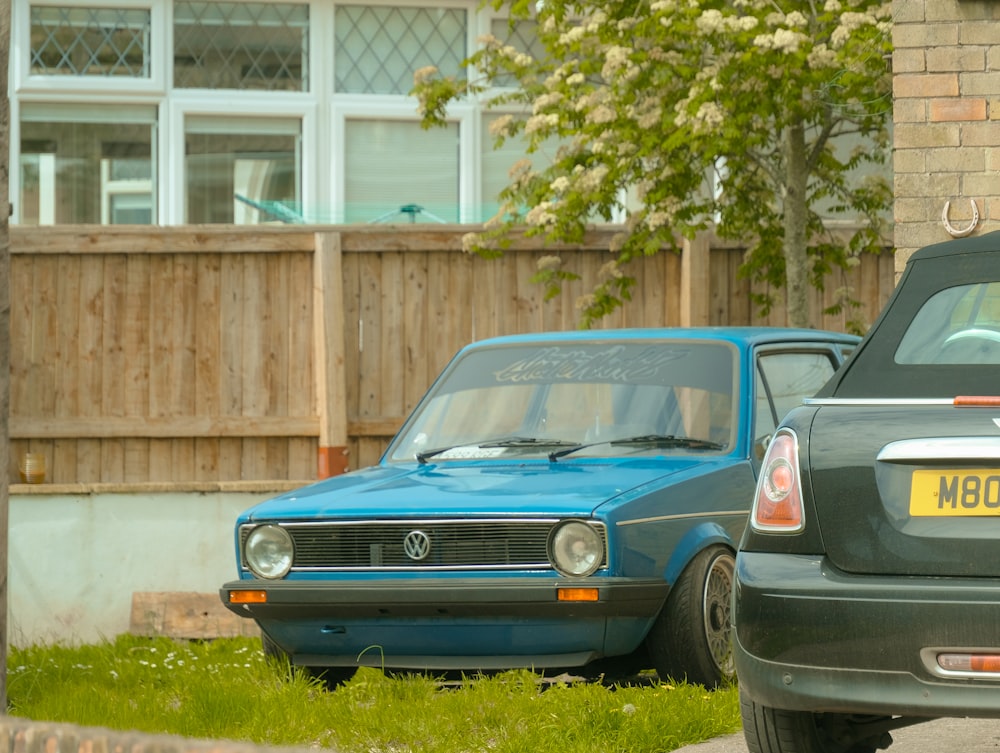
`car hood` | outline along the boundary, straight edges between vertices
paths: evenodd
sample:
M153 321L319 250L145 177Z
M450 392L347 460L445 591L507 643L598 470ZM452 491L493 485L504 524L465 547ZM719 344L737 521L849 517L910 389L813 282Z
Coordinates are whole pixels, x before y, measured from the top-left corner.
M609 462L554 462L407 464L379 466L328 479L259 504L241 516L243 520L308 520L336 517L352 518L493 515L571 515L588 516L609 501L641 494L645 488L658 488L668 483L677 483L707 466L716 467L733 461L716 457L707 462L704 458L686 456Z

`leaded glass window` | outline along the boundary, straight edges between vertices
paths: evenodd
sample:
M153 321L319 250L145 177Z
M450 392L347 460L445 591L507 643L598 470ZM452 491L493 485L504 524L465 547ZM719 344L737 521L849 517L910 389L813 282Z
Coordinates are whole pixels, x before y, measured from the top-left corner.
M150 78L150 10L142 9L45 6L32 6L30 10L31 34L30 70L33 75L102 76L111 77Z
M181 88L308 91L309 6L304 4L237 2L190 2L183 0L174 3L174 86Z
M506 19L494 18L491 22L490 32L494 37L522 52L526 53L537 59L543 59L546 54L545 48L537 37L537 23L533 20L522 19L511 21ZM494 79L493 84L497 86L513 87L517 86L518 82L515 77L505 75Z
M335 91L339 93L407 94L413 89L413 72L428 65L435 65L443 75L458 75L462 69L461 63L466 57L467 13L464 9L444 8L338 5L335 11Z

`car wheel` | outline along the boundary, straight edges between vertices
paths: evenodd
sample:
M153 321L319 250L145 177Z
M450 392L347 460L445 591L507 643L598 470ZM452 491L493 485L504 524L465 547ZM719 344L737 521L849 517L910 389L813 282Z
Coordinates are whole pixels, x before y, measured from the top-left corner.
M842 714L823 714L775 709L756 704L740 692L741 715L745 739L749 753L873 753L891 745L892 737L886 732L877 732L872 737L860 738L860 723L872 722L872 717L857 718Z
M732 679L734 675L732 655L730 618L735 559L731 550L724 546L713 546L702 551L691 561L674 584L664 607L647 636L647 648L654 667L661 677L714 688Z
M356 667L301 667L309 676L319 680L328 690L333 690L349 681L356 673ZM293 667L289 655L272 640L266 633L261 632L262 648L265 657L290 671Z

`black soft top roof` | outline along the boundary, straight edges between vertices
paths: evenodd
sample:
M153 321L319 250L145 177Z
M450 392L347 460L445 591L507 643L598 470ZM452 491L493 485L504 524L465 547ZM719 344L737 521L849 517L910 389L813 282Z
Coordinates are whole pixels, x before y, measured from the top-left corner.
M987 281L1000 281L1000 230L980 236L953 240L921 248L910 257L899 283L879 317L848 362L817 395L821 397L861 398L936 398L960 395L1000 395L1000 369L996 365L902 364L896 362L894 356L901 339L917 312L931 296L942 290L959 285Z

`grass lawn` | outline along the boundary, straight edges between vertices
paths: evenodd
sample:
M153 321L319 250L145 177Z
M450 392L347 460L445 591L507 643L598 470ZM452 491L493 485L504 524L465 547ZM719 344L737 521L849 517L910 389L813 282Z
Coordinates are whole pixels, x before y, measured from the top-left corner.
M480 751L562 753L566 751L660 753L740 729L736 687L709 692L699 686L666 684L651 678L638 684L607 687L598 683L542 682L533 672L515 671L448 684L423 676L386 677L381 671L362 668L351 682L331 692L304 674L264 659L256 639L223 639L206 642L184 642L123 636L103 644L80 646L42 646L8 650L8 715L40 720L273 745L316 747L351 753L419 751L429 753Z

